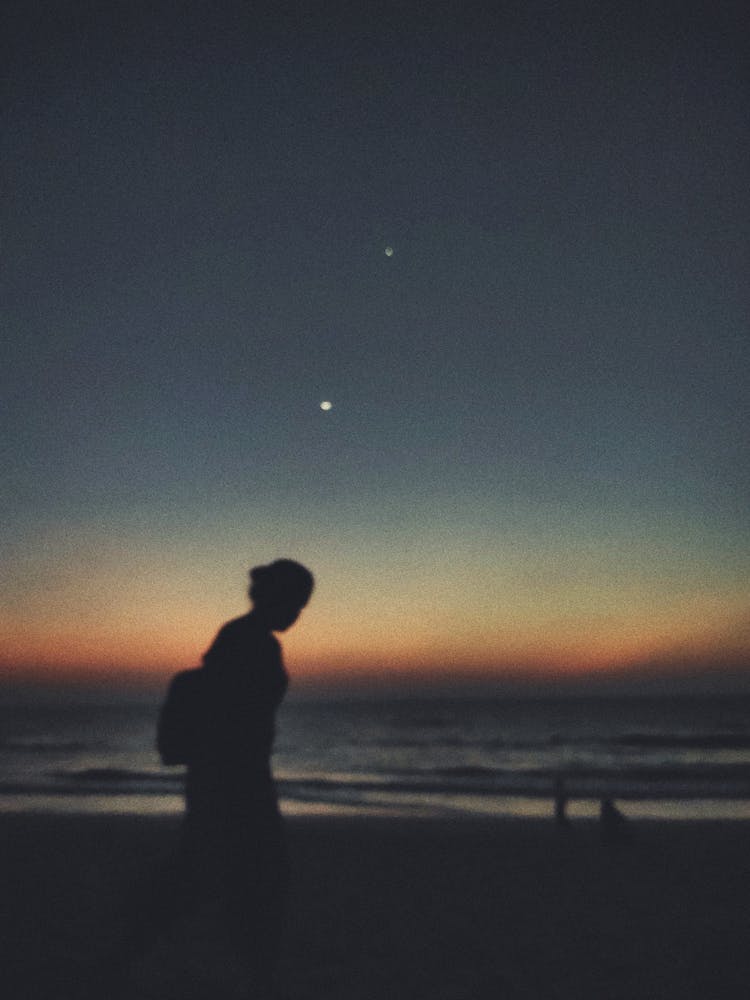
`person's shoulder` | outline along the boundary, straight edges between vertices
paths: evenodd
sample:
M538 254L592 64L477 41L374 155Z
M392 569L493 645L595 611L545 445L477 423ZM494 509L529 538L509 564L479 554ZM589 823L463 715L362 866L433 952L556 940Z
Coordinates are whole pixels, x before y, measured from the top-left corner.
M267 643L276 648L280 648L280 644L275 636L262 625L252 613L248 613L242 616L232 619L221 626L217 637L226 640L240 639L244 641L254 641L258 643Z
M246 640L248 630L247 617L249 616L245 615L230 620L226 622L220 627L213 640L209 652L218 648L223 649L242 642Z
M281 646L278 640L252 613L225 622L219 631L211 646L203 656L203 666L210 669L234 665L239 666L247 663L249 658L258 662L278 663L281 659Z
M219 629L218 636L230 635L247 631L250 623L250 616L246 614L225 622Z

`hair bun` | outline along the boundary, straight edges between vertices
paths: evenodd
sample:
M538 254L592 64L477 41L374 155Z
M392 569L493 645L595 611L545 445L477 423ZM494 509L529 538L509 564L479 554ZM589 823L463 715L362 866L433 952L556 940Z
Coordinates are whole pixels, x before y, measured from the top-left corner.
M251 583L249 595L253 601L266 599L291 598L299 601L303 605L308 601L314 586L313 574L305 567L296 561L288 559L279 559L268 565L262 565L252 568L249 573Z
M249 574L251 579L254 583L270 579L271 575L271 568L266 565L261 565L251 569Z

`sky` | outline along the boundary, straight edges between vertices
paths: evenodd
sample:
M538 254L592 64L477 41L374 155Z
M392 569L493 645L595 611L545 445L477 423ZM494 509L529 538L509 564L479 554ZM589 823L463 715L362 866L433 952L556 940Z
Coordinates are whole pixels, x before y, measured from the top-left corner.
M743 4L715 2L525 2L404 4L184 2L11 2L3 10L0 622L0 671L7 681L131 678L140 683L197 663L222 622L246 611L247 568L280 556L301 559L317 576L314 599L283 642L290 674L305 684L519 683L541 692L572 678L585 689L611 677L636 685L653 677L750 690L750 470L748 412L748 128Z

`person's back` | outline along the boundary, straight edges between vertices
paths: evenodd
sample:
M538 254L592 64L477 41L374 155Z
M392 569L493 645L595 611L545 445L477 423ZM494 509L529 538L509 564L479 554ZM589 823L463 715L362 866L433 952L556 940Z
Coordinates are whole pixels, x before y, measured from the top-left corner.
M215 823L247 820L274 793L271 782L270 761L275 729L275 713L284 695L288 683L277 640L249 614L224 625L204 657L202 669L188 674L184 683L192 685L191 698L195 699L195 726L187 766L186 801L188 816Z

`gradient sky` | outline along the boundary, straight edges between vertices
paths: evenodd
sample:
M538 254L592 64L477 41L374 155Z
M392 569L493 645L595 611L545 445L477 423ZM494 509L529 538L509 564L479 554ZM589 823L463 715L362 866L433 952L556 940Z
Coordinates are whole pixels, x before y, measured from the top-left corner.
M0 582L0 662L7 677L164 673L197 663L221 622L244 611L247 567L283 555L305 560L319 579L314 601L284 643L290 670L302 679L406 676L413 685L442 670L464 678L537 679L667 670L750 683L750 481L748 401L748 131L743 3L434 3L412 16L404 3L255 3L22 3L4 4L2 311L2 578Z

